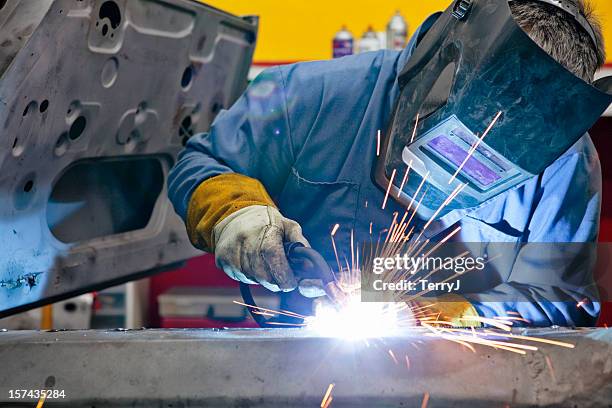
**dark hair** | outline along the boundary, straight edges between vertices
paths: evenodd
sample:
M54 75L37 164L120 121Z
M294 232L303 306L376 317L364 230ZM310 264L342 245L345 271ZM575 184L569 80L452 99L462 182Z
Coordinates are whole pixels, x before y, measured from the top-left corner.
M534 1L524 0L526 1L511 1L510 6L514 18L521 28L543 49L556 60L573 73L588 82L592 81L596 70L605 63L605 51L601 25L591 6L583 0L572 0L590 24L595 34L597 44L594 44L588 33L580 26L570 14L554 6Z

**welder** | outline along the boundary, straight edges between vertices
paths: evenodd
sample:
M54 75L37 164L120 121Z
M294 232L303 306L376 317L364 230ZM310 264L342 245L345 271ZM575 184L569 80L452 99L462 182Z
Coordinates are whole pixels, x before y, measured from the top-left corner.
M461 231L455 238L464 242L505 243L516 249L509 269L481 281L482 288L436 301L433 307L457 324L474 315L489 317L515 315L533 325L593 326L600 309L593 279L593 256L567 250L548 265L533 257L532 243L593 243L597 239L601 194L601 176L597 153L586 131L610 103L610 80L603 91L593 85L595 70L605 62L601 27L582 0L511 1L503 0L457 0L445 12L432 15L417 29L404 51L379 51L327 61L309 62L271 68L261 73L232 107L219 113L209 132L190 138L169 177L169 194L176 211L185 221L192 244L215 255L217 265L235 280L284 292L284 307L296 309L305 299L324 295L316 280L297 280L289 266L282 246L286 242L298 242L317 249L332 265L336 263L329 232L340 224L334 238L341 260L347 255L351 238L362 243L388 226L392 212L403 213L421 181L427 180L429 194L422 204L414 225L432 242L460 225ZM445 211L435 211L455 184L446 182L454 172L467 187ZM473 146L476 152L461 165L448 159ZM477 150L475 144L498 112L502 112ZM410 182L397 188L405 165L410 164ZM395 186L388 203L382 208L389 186ZM398 177L391 177L391 168L397 169Z

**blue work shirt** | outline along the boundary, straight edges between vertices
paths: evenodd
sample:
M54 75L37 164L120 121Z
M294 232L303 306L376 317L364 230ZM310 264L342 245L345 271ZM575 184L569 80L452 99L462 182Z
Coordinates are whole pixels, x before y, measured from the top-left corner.
M388 51L371 52L329 61L309 62L270 68L259 75L231 108L220 113L207 133L196 135L190 139L169 176L169 195L178 214L185 219L191 194L202 181L224 173L235 172L255 178L262 182L284 216L300 223L307 239L333 266L336 262L331 243L330 232L336 223L340 226L334 238L341 260L351 259L351 230L355 244L370 241L370 223L374 237L390 225L393 212L403 213L405 209L390 199L385 211L380 208L386 193L374 184L371 173L376 160L377 131L386 131L399 90L397 78L423 34L435 21L437 14L425 21L402 52ZM534 325L590 326L594 324L599 312L597 293L592 277L594 257L577 263L567 258L545 265L534 259L529 243L552 242L593 242L597 239L601 194L601 175L598 156L589 136L585 135L543 173L473 209L451 212L427 229L427 236L432 238L458 226L462 228L457 238L464 242L503 242L516 247L511 266L468 285L478 290L465 294L482 316L489 317L518 313ZM558 301L560 292L565 301Z

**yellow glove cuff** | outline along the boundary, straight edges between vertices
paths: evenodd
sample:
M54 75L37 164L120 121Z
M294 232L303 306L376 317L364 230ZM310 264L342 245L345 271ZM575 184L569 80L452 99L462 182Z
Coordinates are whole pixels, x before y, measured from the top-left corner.
M210 252L214 250L212 233L216 224L237 211L253 205L276 206L260 181L240 174L232 173L227 173L210 178L201 183L192 194L188 207L186 225L189 238L193 245L203 250Z
M429 300L425 298L421 298L416 302L419 308L429 315L433 314L440 315L438 320L447 321L455 327L481 327L481 322L469 318L474 317L479 317L478 313L472 304L463 297L455 294L448 294Z

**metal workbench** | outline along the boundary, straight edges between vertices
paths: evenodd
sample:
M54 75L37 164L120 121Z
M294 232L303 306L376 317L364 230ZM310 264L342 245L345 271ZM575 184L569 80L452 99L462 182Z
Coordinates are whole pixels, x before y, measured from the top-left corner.
M476 345L476 354L460 345L438 338L427 336L425 330L415 329L395 337L355 341L321 337L300 329L252 330L177 330L0 332L0 405L17 402L8 398L10 389L38 389L48 387L65 391L66 399L47 400L44 406L131 407L318 407L330 383L334 383L332 407L420 407L424 394L429 393L429 407L554 406L600 407L612 404L612 331L603 329L581 330L556 329L530 330L524 333L576 344L574 349L536 343L540 350L521 355ZM36 400L23 400L21 406L33 407Z

